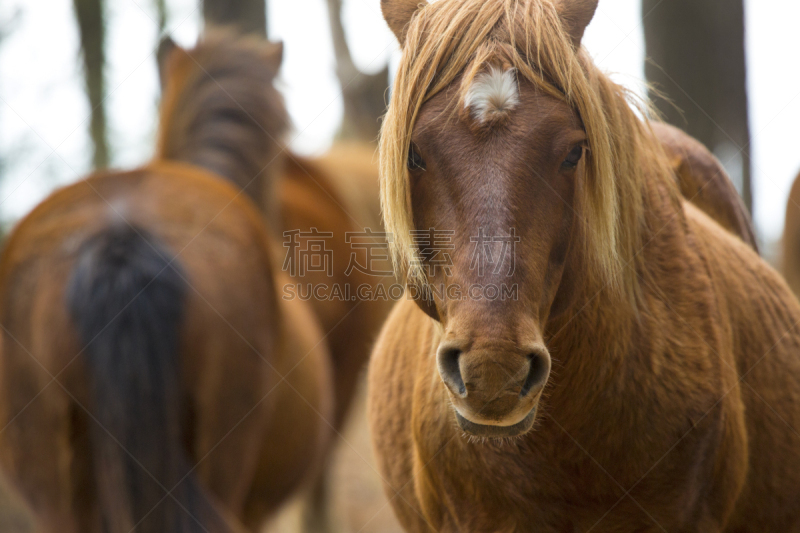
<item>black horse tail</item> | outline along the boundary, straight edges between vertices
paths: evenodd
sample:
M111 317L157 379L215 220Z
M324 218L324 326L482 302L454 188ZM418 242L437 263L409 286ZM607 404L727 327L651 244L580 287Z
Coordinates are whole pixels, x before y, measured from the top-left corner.
M220 530L212 525L218 519L212 505L190 470L181 421L182 406L180 381L179 334L185 304L186 286L180 267L165 247L143 229L115 226L104 229L82 244L67 291L68 308L82 342L92 396L91 451L103 529L108 532L193 532Z

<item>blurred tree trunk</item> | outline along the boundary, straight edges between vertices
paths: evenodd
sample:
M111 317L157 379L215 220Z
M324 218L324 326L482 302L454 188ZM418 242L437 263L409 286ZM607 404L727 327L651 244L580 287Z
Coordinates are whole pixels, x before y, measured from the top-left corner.
M347 42L341 16L342 0L327 0L336 65L336 73L342 89L344 104L344 116L339 134L340 138L373 142L377 139L380 127L379 120L386 110L385 94L388 86L388 66L376 74L368 75L359 71L353 61Z
M84 67L85 84L91 110L90 135L94 145L93 166L98 169L105 168L109 165L109 151L107 133L107 123L104 102L105 94L104 71L104 35L105 31L102 0L73 0L76 17L78 23Z
M254 33L266 38L267 34L267 21L266 0L203 0L203 14L206 25L217 25L234 26L244 33Z
M157 21L158 25L158 33L160 39L166 29L168 12L166 6L166 0L154 0L158 19Z
M684 130L707 146L723 163L743 197L748 210L752 211L750 140L746 86L744 0L642 0L642 12L648 61L645 66L646 78L675 105L652 93L651 97L666 121Z

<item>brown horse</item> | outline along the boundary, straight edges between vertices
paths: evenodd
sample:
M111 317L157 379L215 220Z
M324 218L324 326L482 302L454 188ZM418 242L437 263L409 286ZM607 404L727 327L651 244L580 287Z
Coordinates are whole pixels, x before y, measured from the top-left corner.
M161 149L153 162L134 171L101 173L52 194L14 229L0 261L0 322L2 326L0 460L36 517L41 531L77 532L256 531L266 516L320 467L331 440L329 419L334 419L332 367L323 332L308 302L282 299L282 288L290 279L280 270L283 254L254 205L224 179L245 183L271 162L252 120L267 117L272 105L264 88L270 85L280 62L280 46L213 36L192 52L199 61L224 61L228 70L220 74L219 85L196 84L184 92L168 90L161 117ZM248 82L237 87L237 109L228 107L231 76ZM180 159L163 149L170 142L182 147Z
M595 12L597 0L444 0L429 4L415 0L382 0L384 16L404 48L381 138L382 196L386 229L392 232L397 271L408 283L409 299L398 304L382 330L369 369L369 417L378 458L395 511L408 531L541 532L614 531L779 532L800 531L800 332L800 307L783 280L748 246L682 197L670 160L648 124L632 108L623 89L598 70L580 42ZM438 233L438 240L420 241L419 234Z
M789 285L796 295L800 295L800 175L798 175L791 188L786 208L784 231L782 238L781 260L781 269Z
M237 57L236 51L217 46L184 50L165 40L160 51L162 82L165 88L163 103L166 118L158 148L161 157L202 165L226 177L237 187L247 192L262 209L277 237L283 240L287 271L292 280L282 288L281 298L302 298L308 301L322 327L332 360L335 403L333 416L327 421L336 432L340 430L377 334L390 308L386 299L370 298L378 284L389 278L377 274L392 270L388 259L366 265L365 251L348 241L348 233L364 232L366 227L380 233L379 217L370 212L364 191L373 191L377 202L378 183L372 150L362 147L344 147L318 161L302 158L290 152L283 141L288 122L283 100L270 79L257 80L241 63L247 59ZM293 243L294 236L311 235L313 230L324 236L317 239L329 253L330 269L302 269L291 266L292 255L313 245L314 237L299 238ZM228 171L229 152L249 154L246 172L237 173ZM238 121L228 125L225 117L241 114L241 106L254 101L261 104L250 112L250 121ZM323 475L317 485L314 505L318 516L324 512L326 482ZM204 152L193 148L198 139L208 140ZM366 269L351 268L351 257L355 253L357 262ZM340 298L333 291L334 287L350 291ZM309 295L316 287L324 290ZM377 244L378 237L366 241Z

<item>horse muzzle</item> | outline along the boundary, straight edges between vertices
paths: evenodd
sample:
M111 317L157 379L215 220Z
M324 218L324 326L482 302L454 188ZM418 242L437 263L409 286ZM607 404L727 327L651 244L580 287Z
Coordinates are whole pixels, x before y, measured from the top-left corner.
M523 346L512 346L496 344L476 349L462 349L463 344L451 340L441 344L437 352L437 364L440 376L447 390L456 413L457 424L466 433L479 437L500 438L519 436L529 431L533 426L539 399L549 376L551 362L549 353L541 343Z

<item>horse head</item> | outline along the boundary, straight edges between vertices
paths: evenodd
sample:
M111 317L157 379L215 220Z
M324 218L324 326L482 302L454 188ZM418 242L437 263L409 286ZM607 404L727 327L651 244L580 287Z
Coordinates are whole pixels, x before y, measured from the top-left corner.
M410 227L415 235L405 272L411 288L427 297L416 299L420 307L441 325L441 337L436 354L438 371L461 429L472 435L494 437L517 436L530 430L550 373L551 358L543 337L547 320L567 307L573 296L565 279L573 275L568 265L581 256L583 194L591 181L589 166L591 144L579 111L556 89L547 91L521 73L501 21L491 30L501 35L467 51L471 57L447 83L436 84L449 65L440 65L427 81L434 88L420 103L409 123L404 193L394 193L384 164L384 208L389 228L400 228L392 204L402 203L405 193ZM546 4L550 23L561 28L557 30L563 52L577 56L584 31L598 5L596 0ZM382 0L383 15L408 54L426 54L420 46L449 46L441 42L418 43L416 35L433 28L420 28L413 23L418 12L437 5L411 0ZM474 3L474 13L464 15L464 21L489 15ZM474 26L466 26L463 34L472 33Z

